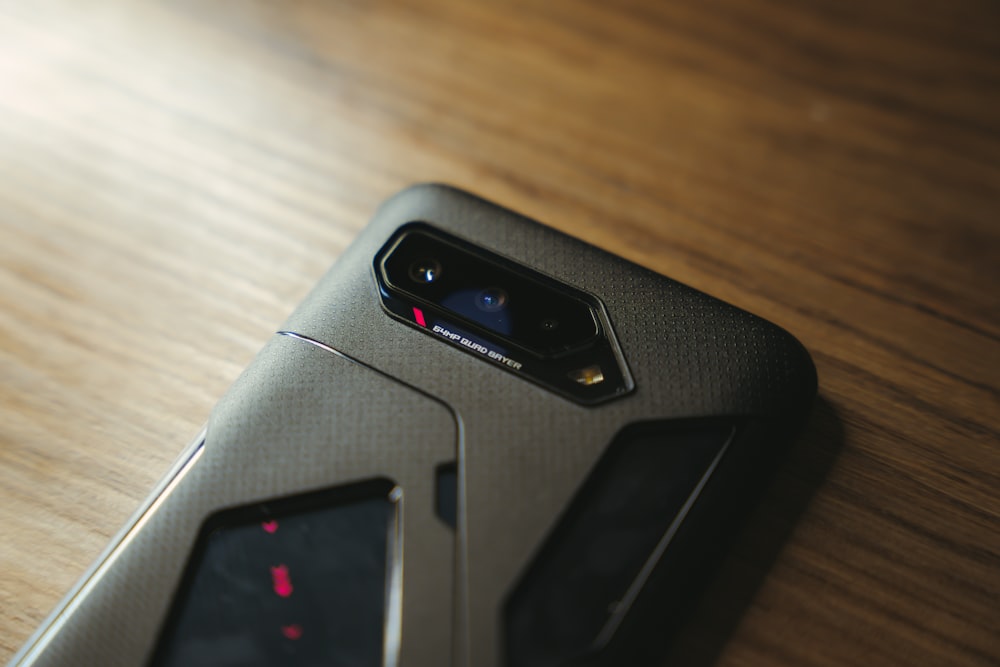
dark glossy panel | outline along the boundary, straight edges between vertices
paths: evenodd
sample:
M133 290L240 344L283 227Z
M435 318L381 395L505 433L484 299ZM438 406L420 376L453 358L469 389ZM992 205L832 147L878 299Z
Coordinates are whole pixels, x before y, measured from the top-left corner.
M510 598L505 610L507 665L523 667L544 667L561 665L599 649L609 640L676 531L735 430L730 420L712 420L677 425L641 426L622 431L603 455Z
M395 504L388 498L392 484L376 482L224 511L210 518L203 529L152 665L156 667L286 666L293 667L320 665L351 667L379 667L382 663L386 602L385 586L391 528L395 521Z

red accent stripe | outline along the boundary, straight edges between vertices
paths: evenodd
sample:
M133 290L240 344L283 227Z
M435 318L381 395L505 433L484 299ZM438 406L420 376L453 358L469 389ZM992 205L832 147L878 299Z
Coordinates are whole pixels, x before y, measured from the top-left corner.
M422 312L419 308L413 307L413 313L417 324L423 327L427 326L424 316Z

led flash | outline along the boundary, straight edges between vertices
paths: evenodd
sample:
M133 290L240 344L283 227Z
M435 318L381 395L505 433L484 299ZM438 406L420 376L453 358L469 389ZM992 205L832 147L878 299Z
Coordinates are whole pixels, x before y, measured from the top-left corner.
M601 383L605 378L599 365L593 365L572 372L568 375L571 379L585 386L589 386Z

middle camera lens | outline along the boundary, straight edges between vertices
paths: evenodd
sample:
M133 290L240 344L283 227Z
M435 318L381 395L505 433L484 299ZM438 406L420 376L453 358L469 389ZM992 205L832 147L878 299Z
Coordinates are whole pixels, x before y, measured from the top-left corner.
M503 290L499 288L487 288L478 293L475 299L475 303L478 308L486 312L495 312L500 310L505 307L508 299L507 293Z

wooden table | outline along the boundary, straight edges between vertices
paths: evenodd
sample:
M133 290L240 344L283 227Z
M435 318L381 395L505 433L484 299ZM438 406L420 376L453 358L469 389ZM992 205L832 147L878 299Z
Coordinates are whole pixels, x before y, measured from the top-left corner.
M456 0L241 2L15 2L0 2L0 661L8 659L94 558L204 421L216 399L389 193L417 180L458 184L775 321L799 336L817 360L822 400L676 650L677 665L995 665L1000 663L1000 343L1000 7L991 1L779 0L466 2Z

